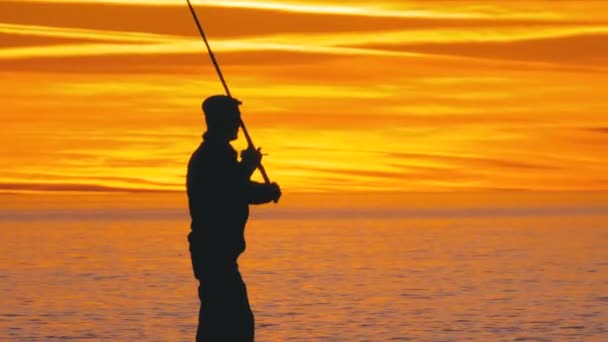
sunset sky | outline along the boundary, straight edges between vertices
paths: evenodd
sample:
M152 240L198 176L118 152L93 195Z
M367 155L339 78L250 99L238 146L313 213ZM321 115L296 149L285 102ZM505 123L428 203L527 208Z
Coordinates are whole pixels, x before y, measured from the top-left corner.
M479 190L490 189L573 190L608 190L608 1L389 0L293 1L193 1L233 94L243 101L243 118L256 144L269 154L263 161L271 179L290 191L376 190L409 191ZM187 159L200 141L204 126L200 103L206 96L224 92L184 0L18 0L0 2L0 95L1 145L0 192L42 190L183 190ZM244 148L243 137L235 146Z

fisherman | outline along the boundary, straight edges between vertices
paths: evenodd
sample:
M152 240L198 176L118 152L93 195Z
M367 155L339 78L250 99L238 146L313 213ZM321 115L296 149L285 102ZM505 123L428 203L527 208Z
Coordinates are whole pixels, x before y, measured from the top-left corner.
M239 107L241 102L229 96L215 94L204 101L202 107L204 112L207 129L203 136L203 141L192 155L188 165L187 188L191 221L191 231L188 237L194 275L199 281L199 298L201 303L196 341L224 341L237 342L254 340L254 318L250 306L245 285L239 272L237 261L239 256L245 249L244 229L249 215L249 204L261 204L279 200L282 192L276 183L260 183L250 180L251 174L260 166L262 155L259 149L249 148L241 152L241 161L237 161L237 153L229 143L237 138L241 121Z

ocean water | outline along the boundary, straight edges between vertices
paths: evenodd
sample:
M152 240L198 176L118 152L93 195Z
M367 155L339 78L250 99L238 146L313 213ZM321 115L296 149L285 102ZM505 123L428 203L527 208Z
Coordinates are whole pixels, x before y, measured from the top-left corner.
M608 206L599 201L595 204L543 201L544 206L534 206L535 201L510 200L510 205L474 201L436 200L408 205L406 201L349 204L348 197L341 202L316 200L291 205L254 209L246 231L248 248L239 262L256 318L256 341L608 341ZM120 341L192 341L196 328L198 301L187 248L188 219L183 199L157 201L153 199L123 201L115 195L110 199L46 198L3 195L0 221L0 341L95 340Z

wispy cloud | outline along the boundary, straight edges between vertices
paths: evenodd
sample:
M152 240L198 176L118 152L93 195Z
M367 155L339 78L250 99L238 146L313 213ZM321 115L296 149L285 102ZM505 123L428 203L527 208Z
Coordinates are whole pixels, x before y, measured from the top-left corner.
M47 183L25 182L16 182L14 183L0 183L0 192L7 192L18 191L22 192L41 191L77 192L129 192L133 193L146 192L158 192L164 190L157 190L144 188L139 185L131 188L127 187L121 188L95 184L85 184L81 182L77 183Z
M314 3L266 1L250 1L228 0L222 2L201 0L192 0L192 4L196 6L245 9L252 10L267 10L313 14L326 14L373 17L404 18L440 18L444 19L457 18L487 18L501 16L499 11L481 11L471 7L463 9L455 6L443 7L436 7L432 9L408 9L392 6L392 3L371 3L363 4L359 2L356 6L337 2L330 4L318 2ZM23 2L42 3L89 4L105 4L151 6L176 6L176 0L157 0L153 1L145 0L26 0ZM553 17L550 12L540 11L530 14L522 11L520 12L503 12L502 16L521 18L532 17Z
M589 131L602 134L608 134L608 127L591 127L593 128L588 128Z
M59 27L51 26L12 24L0 23L0 33L17 35L22 36L29 36L84 39L101 41L116 42L149 43L172 42L179 38L178 36L162 35L158 34L123 31L116 31Z
M549 1L363 1L347 0L339 2L194 1L234 94L246 102L242 110L257 142L271 153L264 161L273 178L289 189L322 190L588 189L606 187L604 158L608 120L604 98L608 25L608 4L592 1L573 3ZM185 163L204 129L199 103L206 95L223 92L184 1L55 1L29 0L0 2L0 69L4 82L0 89L4 132L0 142L11 147L2 156L3 165L10 165L0 172L1 191L121 191L125 189L182 190Z

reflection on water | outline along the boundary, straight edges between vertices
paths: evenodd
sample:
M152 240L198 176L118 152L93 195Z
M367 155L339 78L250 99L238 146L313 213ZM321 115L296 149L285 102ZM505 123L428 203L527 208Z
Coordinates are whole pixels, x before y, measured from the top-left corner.
M479 216L468 218L464 215L422 216L378 215L330 218L299 217L255 215L247 228L248 248L240 262L256 316L258 341L294 341L479 340L608 340L608 215L570 214ZM100 215L80 221L77 209L72 219L28 220L16 216L0 220L0 340L45 340L57 338L104 340L187 341L193 339L197 315L196 283L191 273L186 240L188 222L186 217L161 213L151 220L142 216Z

